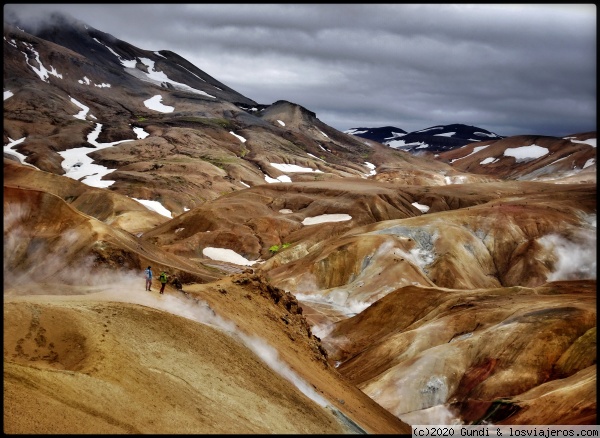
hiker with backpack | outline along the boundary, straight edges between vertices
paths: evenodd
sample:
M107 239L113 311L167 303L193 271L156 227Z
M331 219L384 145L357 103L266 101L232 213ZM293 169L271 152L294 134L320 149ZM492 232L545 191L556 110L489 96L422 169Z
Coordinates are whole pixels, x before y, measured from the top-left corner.
M151 291L151 286L153 275L151 268L149 265L145 271L146 287L146 291Z
M159 280L161 284L160 294L163 294L164 292L165 287L168 281L168 276L165 271L162 271L159 277Z
M171 284L175 286L176 290L182 292L183 290L183 286L180 280L175 276L171 282Z

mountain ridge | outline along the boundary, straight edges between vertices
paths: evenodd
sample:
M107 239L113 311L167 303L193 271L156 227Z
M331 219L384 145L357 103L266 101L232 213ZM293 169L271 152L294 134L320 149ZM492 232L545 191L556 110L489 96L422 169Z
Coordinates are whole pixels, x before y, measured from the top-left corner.
M374 140L387 145L393 148L399 148L415 154L435 154L457 148L473 142L478 142L493 139L501 139L503 137L484 129L469 125L461 124L451 124L447 125L437 125L415 131L408 132L402 129L390 126L375 128L357 128L351 129L345 132L364 138Z

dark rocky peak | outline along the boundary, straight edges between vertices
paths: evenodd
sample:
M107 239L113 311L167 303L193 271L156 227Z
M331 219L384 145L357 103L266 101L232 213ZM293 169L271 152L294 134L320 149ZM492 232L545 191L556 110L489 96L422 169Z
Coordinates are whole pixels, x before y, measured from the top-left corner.
M69 64L73 62L72 51L81 57L79 62L84 59L91 69L87 74L98 78L102 77L105 82L131 89L143 87L139 80L147 84L153 84L177 93L180 96L196 98L200 95L213 99L239 103L252 108L256 103L207 74L182 57L168 50L154 51L139 48L66 15L58 13L54 13L42 19L30 20L25 23L14 18L5 23L5 36L12 39L26 41L43 51L42 58L53 56L54 66L64 71L70 68ZM63 53L67 64L59 66L56 53ZM167 81L156 80L158 76L152 73L162 73L168 77ZM19 46L20 51L28 49ZM132 83L131 76L137 78Z
M502 137L485 129L474 126L462 124L451 124L449 125L438 125L409 133L412 134L419 134L435 136L447 136L456 139L473 140L477 141L502 138Z
M385 127L369 128L355 128L345 131L345 133L358 136L364 138L382 143L403 135L408 132L404 130L393 126L383 126Z
M433 154L458 148L470 143L491 140L499 140L503 137L479 127L462 124L452 124L448 125L438 125L408 133L402 129L390 126L375 128L355 128L344 132L357 136L382 143L394 148L402 149L408 152L419 154Z

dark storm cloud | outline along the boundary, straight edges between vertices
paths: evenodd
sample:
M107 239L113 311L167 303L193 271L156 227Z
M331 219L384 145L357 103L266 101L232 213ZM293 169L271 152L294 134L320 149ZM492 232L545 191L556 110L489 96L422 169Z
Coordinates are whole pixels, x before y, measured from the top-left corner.
M341 4L151 4L143 5L92 4L58 5L9 5L4 8L30 20L46 18L50 10L60 10L98 29L145 50L172 50L235 90L260 103L268 104L278 100L289 100L315 112L320 120L340 130L392 125L411 132L439 124L462 123L476 126L504 135L530 134L563 135L596 130L596 10L594 4L511 4Z

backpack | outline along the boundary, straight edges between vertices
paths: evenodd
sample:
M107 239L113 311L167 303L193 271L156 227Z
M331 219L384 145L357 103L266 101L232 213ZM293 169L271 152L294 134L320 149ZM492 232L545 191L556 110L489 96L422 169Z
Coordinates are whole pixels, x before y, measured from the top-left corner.
M161 283L166 283L167 281L167 275L165 273L161 273L159 277Z

